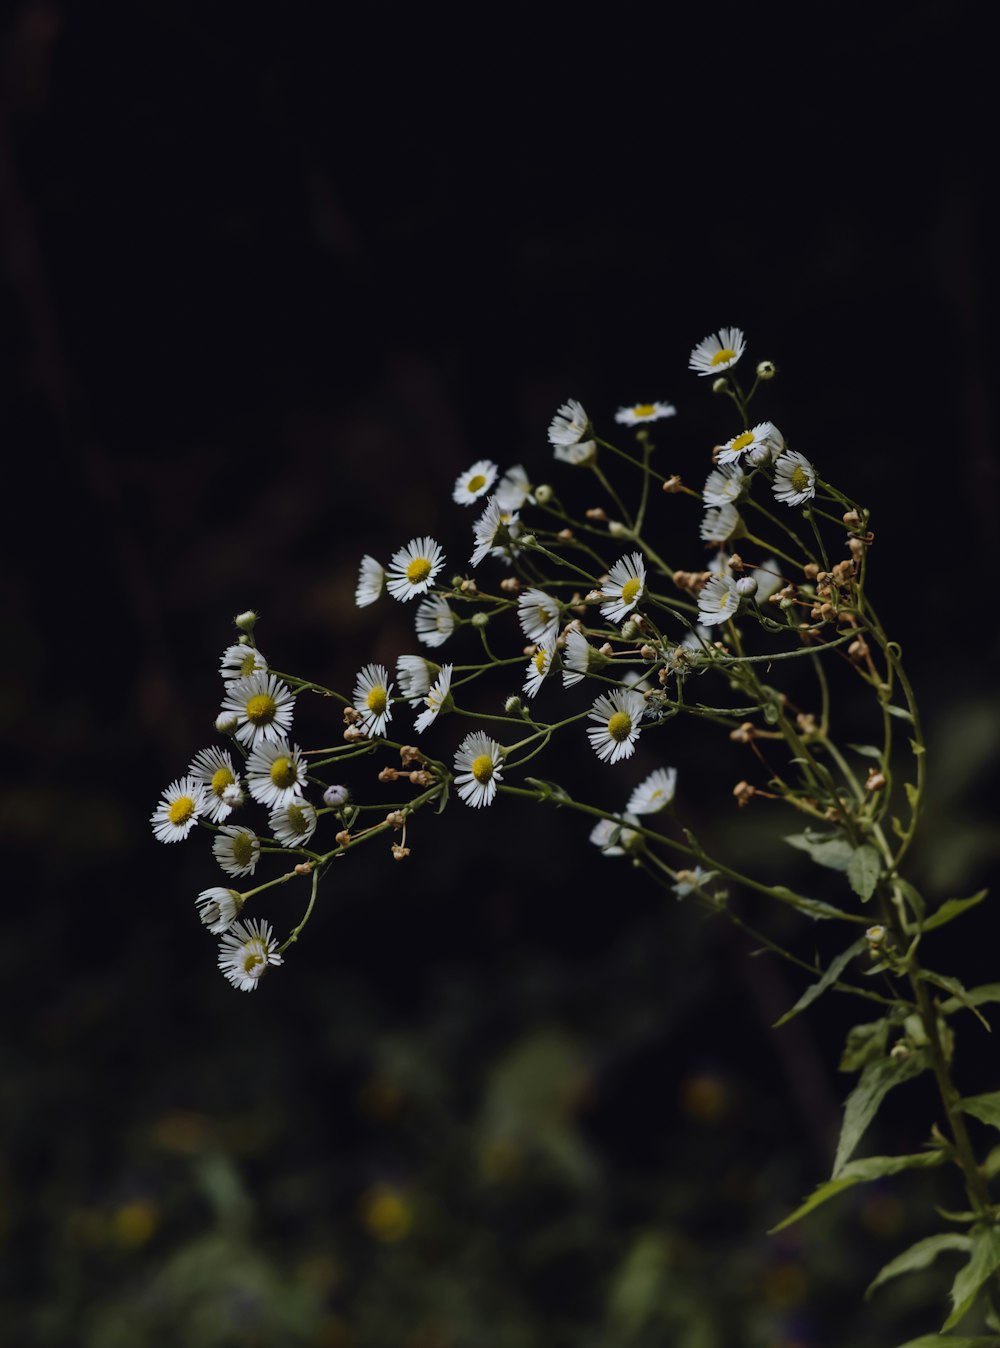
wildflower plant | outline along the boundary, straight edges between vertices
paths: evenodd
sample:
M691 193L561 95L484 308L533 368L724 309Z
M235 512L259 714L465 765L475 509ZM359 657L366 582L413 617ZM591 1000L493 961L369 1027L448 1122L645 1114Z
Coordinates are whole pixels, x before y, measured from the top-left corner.
M335 869L343 881L355 849L370 843L404 861L427 811L559 807L583 815L581 836L611 864L630 865L685 905L727 918L800 973L803 991L780 1025L832 990L863 1002L866 1018L848 1032L840 1067L858 1077L846 1100L831 1176L775 1229L785 1228L846 1189L906 1171L939 1168L954 1174L963 1191L940 1230L904 1250L873 1277L870 1292L943 1256L960 1257L942 1327L911 1345L1000 1345L1000 1205L992 1190L1000 1149L978 1152L968 1120L1000 1129L1000 1091L964 1096L952 1073L957 1030L984 1033L983 1004L1000 1002L1000 983L971 988L934 968L934 934L982 901L986 891L933 906L905 872L925 794L926 754L919 710L900 656L868 594L873 535L868 510L821 474L822 447L792 448L772 421L750 415L777 371L766 359L747 381L738 372L748 344L740 328L723 328L694 346L688 363L731 414L706 458L703 490L662 469L658 443L683 437L683 417L665 400L622 406L613 418L628 441L606 440L579 400L567 399L547 427L553 483L538 470L477 460L454 481L453 501L477 509L456 562L432 536L416 536L385 559L360 558L356 605L413 603L414 643L430 654L400 653L394 670L369 661L345 691L272 668L256 646L256 614L238 615L239 639L222 652L218 742L199 748L184 775L167 786L150 822L159 842L191 841L208 831L218 875L194 900L202 922L220 941L217 966L235 988L253 992L267 974L288 974L287 952L314 918L321 881ZM708 750L721 736L747 757L744 778L725 789L729 808L770 811L791 822L785 841L814 865L822 898L739 868L698 835L673 756L674 725L683 717L695 725ZM886 1095L922 1075L934 1081L937 1116L905 1155L855 1156ZM607 809L544 774L554 746L568 736L590 753L595 783L620 779L618 807ZM787 910L815 929L828 958L804 959L745 918L741 892ZM835 735L831 692L832 671L869 699L877 732L870 743L844 742ZM341 710L319 744L308 744L298 722L306 698ZM272 926L296 889L305 888L295 920L281 940ZM576 510L581 483L594 505ZM645 768L629 765L641 740Z

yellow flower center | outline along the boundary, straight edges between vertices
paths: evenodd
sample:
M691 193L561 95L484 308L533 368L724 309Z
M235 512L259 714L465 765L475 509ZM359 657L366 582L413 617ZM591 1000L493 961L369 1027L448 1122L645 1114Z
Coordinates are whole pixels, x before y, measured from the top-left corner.
M730 449L737 452L741 451L754 442L754 435L752 431L747 430L734 438L730 445Z
M467 489L471 494L479 491L486 485L486 477L481 474L477 474L468 481L467 485Z
M241 867L249 866L253 858L253 840L251 834L244 832L240 832L232 837L232 855L235 862Z
M796 465L793 469L790 476L790 484L797 493L806 490L810 487L810 479L808 474L804 468L800 465Z
M211 788L215 796L221 798L226 787L233 784L235 780L234 775L227 767L223 766L218 769L213 775L211 779Z
M248 950L243 953L242 966L244 974L251 977L256 977L255 970L266 963L265 959L260 953L255 950Z
M387 693L385 688L381 686L376 686L369 691L366 698L366 704L369 710L376 716L380 716L385 712L387 704Z
M193 818L197 809L194 800L187 796L180 796L171 803L168 809L168 818L170 823L176 826L183 825Z
M534 657L533 662L538 673L544 674L546 667L546 650L540 649Z
M297 782L297 775L292 759L287 756L280 756L272 762L269 775L272 782L275 786L284 789L292 787Z
M632 408L633 415L642 418L647 418L654 415L656 409L655 405L649 404L637 405Z
M250 698L246 705L246 716L248 721L255 726L267 725L273 720L277 710L277 704L271 696L266 694L259 694Z
M240 675L245 676L250 675L255 671L256 665L256 653L252 650L248 650L241 660L239 667Z
M431 570L431 564L429 560L425 558L419 557L412 560L406 568L406 577L413 584L417 584L426 580L430 574Z
M619 743L624 741L628 738L632 728L632 721L630 716L622 710L613 714L608 722L608 732L612 739Z
M307 826L304 811L298 806L294 804L288 807L286 818L289 826L296 834L304 834L307 830Z
M735 358L736 353L733 349L727 348L722 348L711 356L710 365L714 367L731 360Z
M657 787L651 794L650 799L650 803L654 803L660 799L661 799L664 794L663 790Z
M642 583L639 578L633 577L626 581L622 586L621 595L623 602L630 603L636 598L642 587Z
M481 754L474 759L471 765L471 772L476 781L482 784L488 783L493 776L494 768L492 757L488 754Z

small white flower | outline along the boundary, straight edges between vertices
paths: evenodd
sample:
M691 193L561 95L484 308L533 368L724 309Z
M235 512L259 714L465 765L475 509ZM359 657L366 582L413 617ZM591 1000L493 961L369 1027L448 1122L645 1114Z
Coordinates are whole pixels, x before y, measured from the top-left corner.
M700 537L707 542L721 543L731 538L742 522L735 505L726 504L705 510L700 526Z
M723 465L739 461L742 455L746 455L753 464L759 461L759 453L764 455L764 460L768 462L774 450L776 430L771 422L765 421L737 435L723 445L718 457L718 464Z
M249 829L241 826L223 825L213 841L213 853L221 868L229 875L237 877L253 874L260 856L260 844L256 835Z
M469 805L476 808L489 805L495 797L498 783L503 778L500 769L502 761L501 747L498 742L481 732L474 732L465 738L455 755L454 766L457 774L455 781L460 797Z
M317 813L313 806L305 799L297 799L270 812L268 823L275 838L282 846L289 847L304 846L312 836L317 826Z
M201 815L207 812L208 803L202 783L193 776L189 775L170 783L150 819L154 834L159 841L169 843L185 839Z
M190 765L188 774L201 783L205 790L207 817L217 823L228 817L233 807L230 802L234 800L232 789L236 787L236 796L239 797L239 780L231 756L227 751L212 747L200 751Z
M710 335L697 344L690 354L689 369L696 371L700 376L716 375L735 364L746 349L743 331L734 327L724 327L715 334Z
M239 916L244 901L241 894L237 891L220 887L212 887L201 892L198 896L196 902L201 920L212 933L221 934L228 930Z
M583 440L589 429L590 421L582 405L576 399L569 399L566 403L560 406L549 427L548 438L551 444L557 448L572 446Z
M358 580L355 593L356 606L360 608L373 604L381 595L385 582L385 571L381 564L374 558L366 554L361 560Z
M218 960L219 967L229 981L239 990L251 991L255 989L258 981L268 968L283 962L272 934L271 925L264 921L253 920L248 923L236 922L221 939Z
M427 592L444 564L445 556L439 544L429 537L420 537L412 540L393 555L390 565L387 586L390 593L399 601L405 602L416 596Z
M677 776L676 768L662 768L656 770L632 792L628 805L629 811L636 815L653 814L663 809L674 799Z
M588 642L587 638L575 628L570 628L567 634L566 645L563 652L563 663L562 678L564 687L569 687L579 682L592 669L598 668L607 663L607 658Z
M396 675L401 694L413 707L418 706L425 698L430 688L432 675L438 668L423 657L407 655L398 657L396 665Z
M599 728L586 731L592 747L600 759L612 764L632 755L637 740L641 731L640 723L646 702L640 693L628 690L615 690L608 694L603 694L596 699L588 718L599 722Z
M707 627L725 622L735 614L739 606L740 598L734 577L729 576L714 576L707 582L698 595L699 619L700 623Z
M268 668L267 660L258 649L250 645L235 644L228 647L223 653L220 664L220 672L224 681L230 683L256 672L266 672Z
M247 783L251 796L265 806L275 807L288 803L301 794L306 778L306 767L299 748L283 740L263 743L253 750L246 764Z
M620 424L627 425L638 425L676 415L676 408L668 402L655 402L646 404L640 404L619 408L615 415L615 421Z
M545 678L552 668L555 654L555 641L538 646L535 654L529 660L526 672L527 677L522 690L530 697L536 696Z
M423 733L433 722L443 707L450 694L450 685L453 667L449 664L442 666L435 682L426 695L426 709L416 718L415 729L417 733Z
M534 644L545 644L556 639L559 628L559 604L542 590L531 588L518 595L518 619L525 636Z
M633 813L626 812L623 816L612 819L600 819L590 832L590 841L601 849L605 856L623 856L641 836L632 829L626 828L624 824L638 824L638 820Z
M518 512L526 501L533 504L532 487L526 472L522 465L515 465L504 474L497 486L495 496L502 512Z
M747 477L738 463L730 463L714 469L709 473L702 496L706 506L722 507L728 504L734 504L742 497Z
M795 451L786 451L776 462L773 489L776 499L790 506L801 505L816 495L816 470L803 455Z
M643 559L638 551L618 560L609 570L608 579L601 585L601 594L607 596L609 602L601 603L600 613L611 622L619 623L636 607L644 592L646 574Z
M781 571L780 564L775 558L771 558L760 567L754 570L752 574L757 583L756 599L759 605L763 605L783 585L784 581Z
M418 639L432 648L441 646L454 631L458 620L457 616L442 596L434 596L422 601L415 614L415 628Z
M366 666L359 672L353 694L354 708L362 714L361 725L367 734L375 736L384 735L392 716L390 698L393 685L388 682L388 670L384 666L372 663Z
M496 497L492 496L489 500L485 511L473 527L476 547L470 559L471 565L476 567L493 550L498 541L498 537L503 538L517 522L518 516L502 510Z
M237 718L236 738L242 743L252 748L263 742L272 742L283 738L290 729L294 708L295 696L287 686L273 674L255 673L228 684L221 712L235 714Z
M670 887L679 899L686 897L693 892L701 889L717 875L716 871L704 870L699 864L690 869L677 872L678 881Z
M554 449L554 457L558 460L577 466L583 466L592 462L596 458L597 444L593 438L570 445L556 445Z
M453 489L453 499L457 504L469 505L486 493L495 481L499 468L494 462L487 460L479 460L459 476Z
M764 443L754 445L747 449L745 457L747 463L753 467L761 467L773 463L785 449L785 444L782 433L771 423L771 431Z

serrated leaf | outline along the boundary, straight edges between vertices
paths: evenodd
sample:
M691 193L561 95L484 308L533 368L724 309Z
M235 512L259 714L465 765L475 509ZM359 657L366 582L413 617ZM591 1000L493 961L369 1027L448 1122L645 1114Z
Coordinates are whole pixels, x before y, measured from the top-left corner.
M958 1108L985 1123L1000 1129L1000 1091L960 1099L958 1103Z
M871 898L881 873L882 865L880 855L873 846L866 843L856 848L851 855L847 870L848 881L856 894L865 902Z
M866 949L867 941L865 937L859 937L855 942L834 959L818 981L810 985L803 993L793 1007L776 1022L774 1028L781 1026L810 1005L837 980L850 961Z
M859 1071L869 1062L884 1056L889 1032L889 1021L886 1016L876 1021L858 1024L848 1031L845 1047L838 1065L840 1071Z
M847 871L853 849L850 844L838 834L819 834L808 832L786 836L785 841L799 850L804 851L819 865L838 871Z
M846 747L859 754L867 757L881 761L883 755L882 750L873 745L868 745L848 744Z
M899 1346L899 1348L1000 1348L1000 1337L993 1336L960 1337L938 1334L924 1335Z
M927 1065L923 1052L914 1051L901 1058L887 1057L868 1063L863 1070L859 1081L845 1102L844 1116L833 1169L832 1178L837 1180L841 1176L849 1159L888 1092L896 1086L919 1075Z
M957 1325L971 1307L982 1285L1000 1266L1000 1229L991 1226L977 1229L972 1236L972 1249L969 1260L958 1272L951 1290L953 1309L941 1330L946 1331Z
M947 1250L971 1250L971 1237L955 1232L945 1232L921 1240L885 1265L870 1284L865 1293L865 1299L869 1298L876 1288L892 1278L908 1272L913 1272L925 1269L936 1259L939 1254Z
M927 931L944 925L952 921L962 913L982 902L988 894L988 890L984 888L968 899L951 899L942 904L923 924L923 930Z
M868 1182L910 1169L929 1169L942 1164L947 1157L944 1151L929 1151L921 1153L894 1157L876 1156L849 1162L838 1177L824 1182L793 1212L770 1230L769 1234L773 1234L793 1224L837 1194L858 1184Z
M885 708L889 714L898 718L912 722L912 715L906 708L895 705L889 705Z

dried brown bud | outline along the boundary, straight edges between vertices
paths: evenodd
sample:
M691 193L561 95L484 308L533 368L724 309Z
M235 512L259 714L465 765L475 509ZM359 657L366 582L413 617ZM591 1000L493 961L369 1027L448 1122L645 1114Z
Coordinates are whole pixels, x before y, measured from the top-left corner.
M391 848L394 861L400 861L406 858L410 855L410 848L396 843L392 843Z
M855 529L859 527L861 523L860 517L856 511L852 510L843 515L843 523L849 528Z
M615 653L613 648L609 642L605 642L599 649L599 653L609 658L613 657Z
M883 773L877 768L872 768L869 772L865 782L866 791L872 793L884 789L886 785L886 779Z
M820 569L817 563L807 563L803 569L806 579L813 580L818 576Z
M395 829L402 828L405 822L405 815L403 811L396 810L388 813L384 821L389 824Z
M431 785L434 779L433 774L426 769L417 769L409 773L409 780L412 785L425 787Z
M640 649L639 653L642 658L648 661L651 661L657 658L657 652L653 647L645 643Z
M557 535L558 538L568 541L574 538L574 534L572 530L567 527L559 531Z
M461 581L459 588L461 592L469 594L474 594L478 593L478 588L475 580L471 578L466 578Z
M863 637L859 637L848 646L848 654L852 659L859 660L865 659L869 654L870 649L867 643Z
M378 772L378 781L384 783L395 782L401 774L398 770L390 766L385 766Z
M521 586L520 580L515 576L505 577L500 581L500 588L506 592L516 594L520 592Z
M736 798L739 808L745 807L756 793L756 788L746 781L740 781L733 789L732 795Z
M590 520L597 521L605 521L607 517L605 510L599 506L585 510L585 517Z
M739 743L749 743L754 739L756 731L752 722L744 722L738 727L731 731L729 737L733 741Z
M681 490L683 486L682 480L680 476L675 474L668 477L664 482L661 489L666 493L675 494Z
M796 722L800 730L807 735L813 735L816 731L816 725L814 713L797 713Z
M338 845L339 846L343 847L349 844L351 840L351 834L349 830L342 830L335 835L335 840Z
M733 553L728 560L728 568L734 573L741 573L744 569L744 563L741 557L737 554Z
M343 709L343 719L345 724L350 725L355 725L363 719L361 714L357 709L352 706L348 706Z
M313 863L309 861L295 864L294 871L295 874L301 876L306 876L312 873L313 867Z
M361 729L355 726L348 726L343 733L343 738L346 742L353 743L363 741L366 737L365 732Z
M400 755L403 767L407 768L411 767L414 763L424 763L425 757L421 750L415 746L409 745L400 746Z

